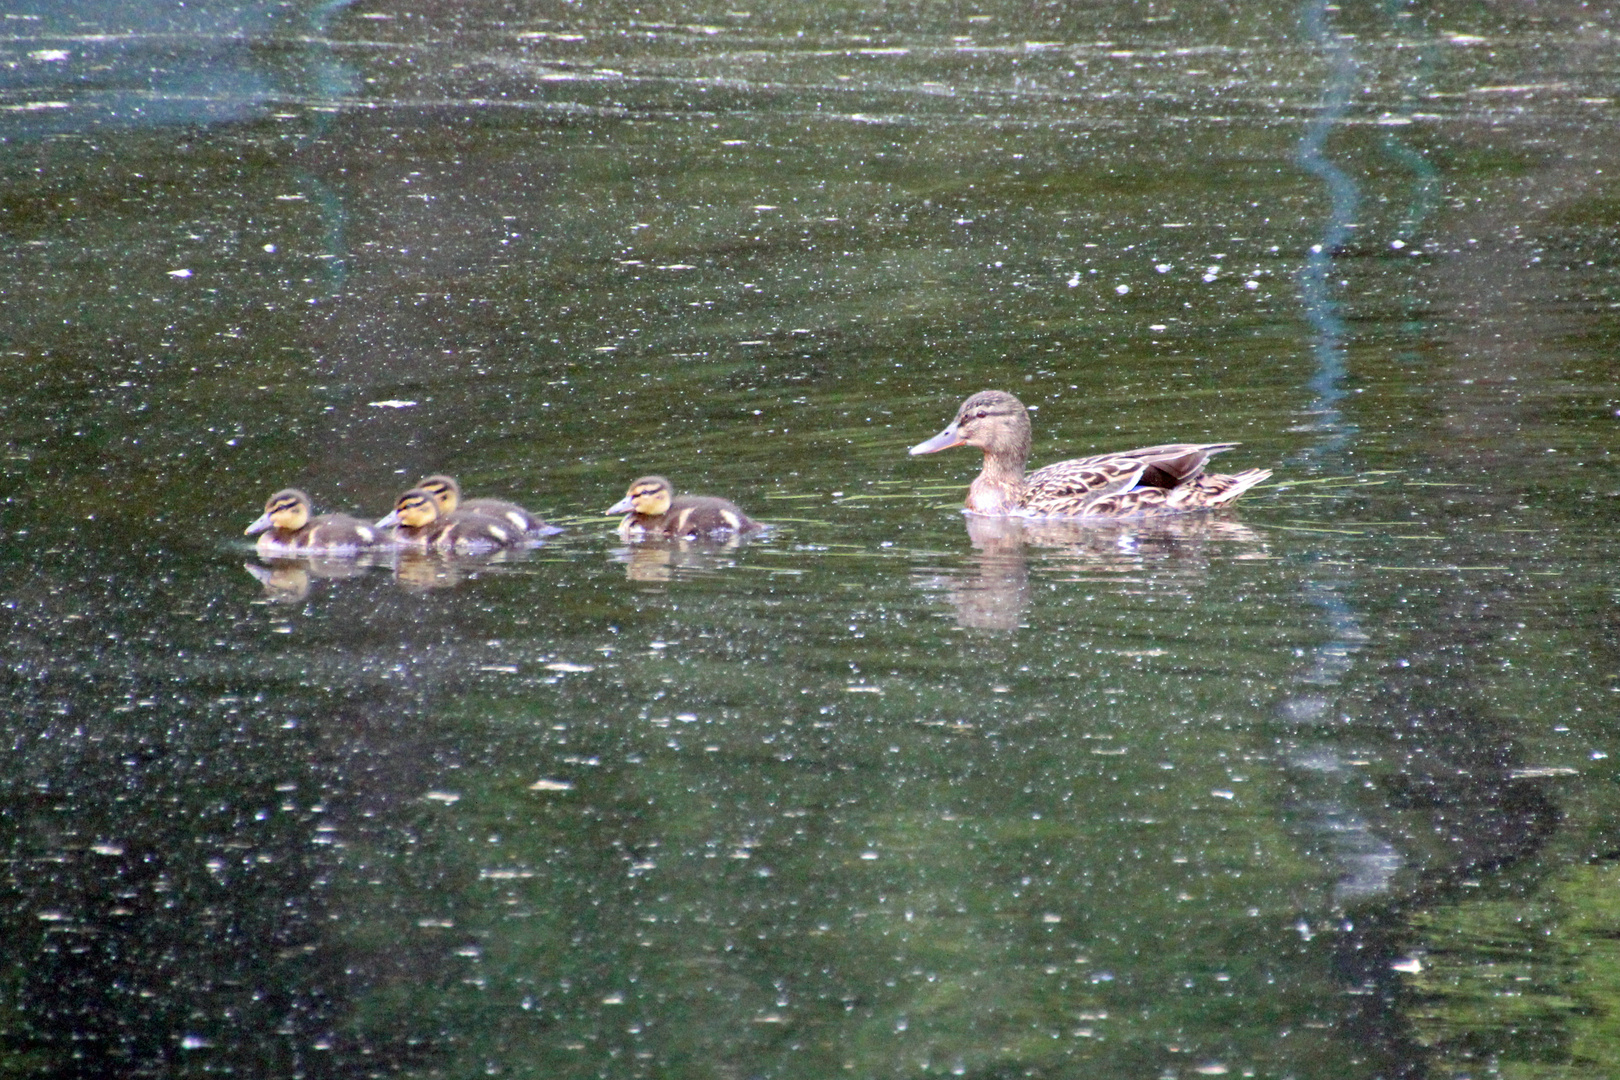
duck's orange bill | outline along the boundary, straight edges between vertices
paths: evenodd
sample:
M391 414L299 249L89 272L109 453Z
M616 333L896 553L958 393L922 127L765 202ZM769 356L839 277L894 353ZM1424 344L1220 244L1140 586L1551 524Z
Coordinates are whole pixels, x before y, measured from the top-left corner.
M929 453L964 444L964 440L958 434L957 425L953 423L935 436L910 448L909 454L914 456Z

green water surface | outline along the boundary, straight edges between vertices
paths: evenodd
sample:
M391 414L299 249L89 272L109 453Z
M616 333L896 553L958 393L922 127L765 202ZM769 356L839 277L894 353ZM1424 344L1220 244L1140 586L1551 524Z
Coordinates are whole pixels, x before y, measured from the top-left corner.
M396 2L347 6L27 9L0 27L0 416L4 430L3 702L0 1074L24 1076L1037 1077L1609 1077L1619 1039L1617 627L1617 68L1612 17L1575 4L789 4ZM1034 463L1154 442L1238 440L1221 465L1276 471L1229 514L1086 527L969 521L959 511L976 454L906 455L984 387L1010 389L1034 409ZM266 565L240 534L272 490L296 483L323 509L378 517L415 478L442 470L566 526L539 549L495 560L378 559ZM601 511L646 472L735 500L771 528L741 544L624 543Z

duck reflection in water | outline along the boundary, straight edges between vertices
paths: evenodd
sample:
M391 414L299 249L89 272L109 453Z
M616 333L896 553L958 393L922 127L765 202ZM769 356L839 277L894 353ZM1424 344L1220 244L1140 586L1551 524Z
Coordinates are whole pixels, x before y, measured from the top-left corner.
M354 578L364 575L372 566L385 565L390 556L388 552L365 552L346 556L334 555L322 556L270 558L263 563L244 563L243 568L263 586L266 598L275 603L297 603L307 598L316 579L334 580Z
M717 574L736 565L736 560L730 556L741 548L746 541L737 534L726 537L699 540L647 539L613 551L613 559L626 564L626 576L628 580L644 582L667 582L676 578Z
M529 559L533 550L530 546L473 554L465 553L459 554L403 549L398 552L393 564L394 578L399 587L409 592L424 592L436 589L453 587L478 576L480 571Z
M923 588L941 590L955 610L958 625L970 629L1017 630L1030 603L1028 547L1054 549L1040 555L1040 569L1060 580L1087 580L1114 583L1117 587L1134 588L1150 568L1155 591L1189 586L1206 574L1215 548L1227 559L1262 559L1268 557L1263 535L1252 528L1204 513L1101 523L971 515L964 516L969 537L975 551L961 573L934 575L918 581Z

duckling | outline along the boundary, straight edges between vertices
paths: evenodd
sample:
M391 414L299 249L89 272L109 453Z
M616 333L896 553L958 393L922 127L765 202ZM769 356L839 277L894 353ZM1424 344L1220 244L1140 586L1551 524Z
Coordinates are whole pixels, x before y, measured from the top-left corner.
M435 497L426 490L414 487L398 497L393 511L375 524L378 529L391 529L394 542L407 547L458 554L480 553L522 545L527 539L508 522L464 510L441 515Z
M964 445L979 447L985 455L981 472L970 486L966 510L987 515L1112 518L1225 507L1272 474L1270 470L1252 469L1229 476L1203 472L1209 457L1235 447L1238 443L1166 444L1058 462L1025 475L1032 429L1025 406L1013 395L999 391L981 391L964 400L954 420L939 434L909 449L912 456Z
M334 514L312 517L310 498L301 490L290 488L275 492L266 502L264 513L244 530L245 535L260 534L256 546L260 553L266 555L351 554L388 544L387 538L370 525L349 515Z
M669 480L656 476L646 476L632 482L625 497L604 512L608 514L626 514L619 526L620 535L626 538L641 536L708 537L747 533L762 528L733 503L722 498L690 495L676 496Z
M437 474L422 479L415 487L430 493L434 498L442 515L466 511L506 521L525 535L540 537L563 531L558 527L548 524L518 504L506 500L487 498L462 499L459 485L455 479L447 475Z

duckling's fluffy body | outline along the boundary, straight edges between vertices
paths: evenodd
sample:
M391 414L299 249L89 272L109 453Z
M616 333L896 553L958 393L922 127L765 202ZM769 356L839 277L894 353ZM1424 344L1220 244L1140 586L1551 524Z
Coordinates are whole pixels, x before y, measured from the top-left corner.
M467 512L502 521L531 538L549 535L562 531L557 527L550 525L520 505L506 500L490 498L462 499L458 482L448 475L439 474L423 478L416 487L432 495L442 516L458 512Z
M257 551L268 556L305 555L346 555L389 545L389 539L372 525L348 515L336 514L312 516L312 503L302 490L288 488L277 492L267 500L263 514L244 530L245 536L258 534Z
M632 482L624 498L606 510L606 514L625 514L619 526L620 535L628 539L642 537L701 538L743 534L764 528L729 500L711 496L676 495L670 481L659 476L647 476Z
M376 523L376 528L390 531L393 541L401 546L446 553L475 554L524 545L530 538L508 521L465 510L442 514L433 493L420 488L413 488L400 495L392 512Z
M912 455L934 452L966 444L984 450L984 465L970 488L965 508L976 514L1040 517L1086 517L1113 518L1219 508L1229 505L1250 488L1271 476L1271 470L1253 469L1229 476L1202 471L1210 456L1231 449L1236 443L1168 444L1091 456L1052 464L1025 475L1032 433L1026 407L1013 395L999 391L981 391L964 401L952 423L936 436L911 448Z

